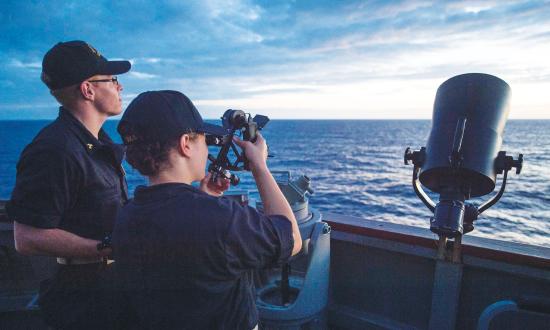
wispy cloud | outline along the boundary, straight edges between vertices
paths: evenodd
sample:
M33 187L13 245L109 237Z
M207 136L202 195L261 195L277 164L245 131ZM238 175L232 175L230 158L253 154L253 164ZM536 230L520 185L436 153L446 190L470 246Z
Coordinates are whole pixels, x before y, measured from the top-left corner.
M250 0L210 0L198 2L164 1L140 4L95 2L88 4L76 2L60 8L48 2L41 4L22 2L11 3L0 31L7 39L0 41L0 59L10 59L0 72L6 83L0 97L8 103L41 102L47 96L34 71L40 68L39 60L47 49L60 40L83 39L91 43L110 59L131 59L133 69L123 77L125 102L142 91L169 88L183 91L213 114L234 102L243 107L274 111L274 116L373 117L385 115L412 117L429 117L435 91L439 84L451 76L467 72L486 72L503 78L512 85L514 107L523 109L518 114L529 117L550 117L550 113L540 110L550 107L550 102L541 91L550 84L550 0L474 1L461 2L404 0L394 1L297 2L293 1L270 2ZM129 13L133 15L120 15L107 27L90 22L107 21L113 14ZM44 11L55 13L49 16L37 14ZM27 70L27 75L19 75L21 69Z
M152 79L158 77L158 75L141 72L132 70L132 71L129 72L129 75L133 77L138 79L145 80Z
M128 60L133 64L131 65L147 65L168 64L177 64L178 60L172 58L150 57L141 57L137 58L132 58Z
M17 59L12 59L9 64L11 66L16 68L31 69L41 69L42 65L42 63L40 62L22 62L21 60Z
M144 62L149 63L158 63L162 60L159 58L144 58Z
M161 62L162 60L162 59L154 57L150 57L152 58L141 58L137 61L143 61L144 63L148 63L152 64Z

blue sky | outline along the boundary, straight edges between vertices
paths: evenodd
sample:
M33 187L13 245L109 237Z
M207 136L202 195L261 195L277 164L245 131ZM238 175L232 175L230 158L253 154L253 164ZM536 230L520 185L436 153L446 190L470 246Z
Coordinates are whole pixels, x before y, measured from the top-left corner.
M363 118L367 119L430 118L436 89L445 80L455 75L470 72L482 72L496 75L509 83L513 92L510 118L550 118L550 1L251 1L229 0L179 1L4 1L0 5L0 119L37 119L54 118L57 113L56 103L39 80L42 56L55 42L78 39L87 41L109 59L130 59L133 64L132 72L119 77L124 86L123 99L126 104L143 90L175 89L183 92L193 100L205 118L217 118L228 108L237 108L278 118Z

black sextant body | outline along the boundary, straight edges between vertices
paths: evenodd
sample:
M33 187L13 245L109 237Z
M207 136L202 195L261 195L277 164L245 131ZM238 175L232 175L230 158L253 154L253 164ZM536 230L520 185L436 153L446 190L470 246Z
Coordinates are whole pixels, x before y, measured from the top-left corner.
M257 138L257 133L268 123L269 119L267 116L257 115L252 118L250 114L248 114L241 110L227 109L221 119L223 127L227 130L227 135L223 136L207 136L207 144L210 146L217 146L221 147L217 157L209 155L210 164L207 170L212 173L212 180L216 180L220 177L229 179L232 185L237 185L239 182L239 177L229 171L236 171L249 170L249 165L244 153L239 151L233 141L233 136L240 136L245 141L255 142ZM234 161L230 161L229 154L231 150L235 157Z

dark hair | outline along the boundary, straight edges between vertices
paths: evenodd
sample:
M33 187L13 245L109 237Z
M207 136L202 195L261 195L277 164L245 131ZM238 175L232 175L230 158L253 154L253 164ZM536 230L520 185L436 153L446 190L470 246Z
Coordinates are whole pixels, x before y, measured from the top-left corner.
M169 167L168 160L169 154L171 150L177 147L181 136L176 137L163 141L154 141L154 139L142 139L134 135L129 134L131 130L124 126L122 130L123 140L132 141L126 144L126 159L131 166L139 171L142 175L149 176L157 175L160 171ZM188 134L191 140L194 140L198 134L194 132L189 132L181 134Z
M60 104L66 107L70 108L73 104L78 98L80 94L79 88L81 84L72 85L67 87L54 90L51 90L50 93L58 102Z
M155 141L157 142L136 141L127 145L126 156L127 161L131 166L139 171L142 175L149 176L157 175L162 170L168 168L169 164L167 164L168 157L171 150L177 147L180 138L174 138L164 142Z

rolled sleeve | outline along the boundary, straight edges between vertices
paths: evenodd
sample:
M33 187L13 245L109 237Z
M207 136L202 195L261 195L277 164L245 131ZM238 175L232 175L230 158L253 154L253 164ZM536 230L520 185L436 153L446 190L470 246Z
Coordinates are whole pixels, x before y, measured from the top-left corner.
M17 174L15 187L10 200L6 206L8 217L14 221L35 227L47 229L57 227L65 211L73 205L79 183L77 174L79 170L76 161L67 153L54 147L42 146L37 147L30 145L23 153L17 166Z
M267 216L250 207L243 207L235 203L232 207L231 219L225 237L225 253L229 270L235 273L246 270L272 267L285 262L289 259L292 251L294 242L292 232L292 226L289 220L285 216L279 215L275 215Z

